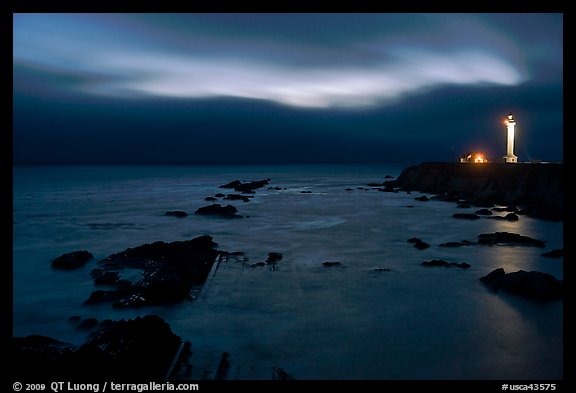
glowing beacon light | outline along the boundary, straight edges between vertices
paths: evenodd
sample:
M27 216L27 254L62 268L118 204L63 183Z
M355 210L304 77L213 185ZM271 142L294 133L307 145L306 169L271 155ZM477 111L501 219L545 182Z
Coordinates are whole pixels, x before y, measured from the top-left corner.
M477 154L474 159L474 163L484 163L488 161L486 160L482 154Z
M515 127L516 123L513 117L513 113L510 113L504 123L507 127L507 154L503 158L506 163L517 163L517 156L515 156L513 151L514 149Z

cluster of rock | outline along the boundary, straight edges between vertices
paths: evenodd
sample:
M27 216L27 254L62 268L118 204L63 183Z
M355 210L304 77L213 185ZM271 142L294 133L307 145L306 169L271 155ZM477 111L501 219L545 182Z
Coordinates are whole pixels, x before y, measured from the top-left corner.
M160 241L128 249L109 256L99 262L100 267L93 270L91 274L95 285L107 285L115 288L110 290L95 290L85 303L92 304L107 302L112 302L115 307L134 307L161 304L169 304L189 299L189 295L193 286L200 286L205 282L212 267L218 257L222 258L222 253L213 248L218 245L213 241L211 236L204 235L191 240L167 243ZM143 273L138 281L132 281L121 278L120 271L127 267L141 269Z
M41 335L33 335L25 337L13 337L11 341L10 374L15 379L25 379L31 376L40 378L61 379L81 378L99 380L104 377L111 378L131 378L138 381L144 377L150 380L162 380L175 377L189 365L187 356L178 356L185 345L180 337L173 333L169 325L158 316L147 315L130 320L113 321L109 320L102 321L84 343L78 346Z

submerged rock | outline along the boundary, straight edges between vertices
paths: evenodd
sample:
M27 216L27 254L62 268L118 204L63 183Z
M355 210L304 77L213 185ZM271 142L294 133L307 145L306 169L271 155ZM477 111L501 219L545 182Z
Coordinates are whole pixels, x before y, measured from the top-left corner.
M339 262L334 262L326 261L328 262L323 262L322 265L326 267L341 266L341 263Z
M75 251L68 253L62 255L52 261L52 267L57 269L70 270L78 268L84 266L87 262L93 258L93 254L87 251L84 250L80 251Z
M204 200L207 201L211 202L213 201L217 201L218 199L216 197L208 196L209 197L205 197Z
M527 272L522 270L506 274L503 268L498 268L479 279L493 290L503 290L509 293L522 296L530 299L544 301L562 298L563 294L563 286L562 281L557 280L556 278L549 274L536 271L531 271Z

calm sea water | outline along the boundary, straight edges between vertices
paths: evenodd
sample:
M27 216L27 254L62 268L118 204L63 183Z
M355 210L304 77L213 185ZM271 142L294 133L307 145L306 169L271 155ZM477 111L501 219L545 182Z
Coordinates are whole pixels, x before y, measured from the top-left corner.
M468 211L443 201L415 202L416 193L387 193L356 189L370 182L383 182L385 175L397 176L406 165L336 166L156 167L146 166L20 167L14 168L13 321L14 336L41 334L80 344L88 335L66 320L71 316L119 319L148 314L161 315L177 334L193 343L192 378L215 371L222 352L229 352L232 365L231 379L271 379L273 367L281 367L297 379L525 379L563 378L563 302L540 303L488 290L477 279L500 266L507 271L538 270L562 279L562 259L543 258L540 253L562 247L563 224L521 217L517 223L486 219L472 222L452 219L452 213ZM159 240L178 241L205 234L212 235L222 251L243 251L252 263L264 260L269 252L280 252L284 256L275 271L265 268L247 268L240 262L230 260L211 275L198 300L173 306L126 310L113 309L110 305L82 306L94 288L89 273L102 258L124 249ZM192 215L197 208L208 204L203 198L225 191L217 187L234 179L257 180L271 178L270 187L282 187L286 190L259 189L251 202L223 201L237 206L244 219L230 220ZM513 232L547 241L547 248L473 246L448 249L437 246L446 241L474 240L478 234L497 231ZM70 272L50 269L51 260L65 252L87 249L96 256L86 267ZM472 264L468 270L421 267L419 262L436 258ZM405 241L416 236L433 246L420 252ZM191 215L182 219L163 215L167 210L184 210ZM324 261L341 261L341 267L323 268ZM375 268L391 269L378 273Z

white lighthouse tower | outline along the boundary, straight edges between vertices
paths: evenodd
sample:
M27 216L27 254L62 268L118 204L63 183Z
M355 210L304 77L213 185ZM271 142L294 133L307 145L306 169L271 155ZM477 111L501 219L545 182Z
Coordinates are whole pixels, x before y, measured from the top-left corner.
M505 163L517 163L517 156L514 155L514 142L515 132L514 128L516 123L511 112L507 117L505 123L507 127L507 154L503 158Z

